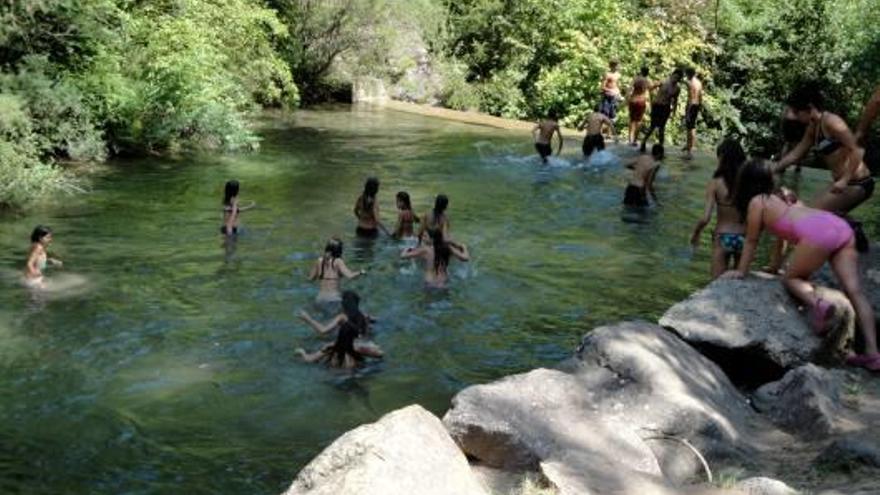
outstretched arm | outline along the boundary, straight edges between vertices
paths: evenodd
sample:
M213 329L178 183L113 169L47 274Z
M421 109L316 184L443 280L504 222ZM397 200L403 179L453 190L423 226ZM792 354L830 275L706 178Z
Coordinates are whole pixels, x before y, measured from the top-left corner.
M561 151L563 147L563 135L562 137L560 126L557 125L554 130L555 130L555 132L558 136L559 141L559 145L557 151L557 155L561 154Z
M778 173L783 171L789 166L800 160L809 150L813 136L815 135L815 126L818 124L811 123L808 127L801 140L797 145L784 156L777 163L773 168L774 173Z
M646 188L650 194L655 204L659 205L660 203L657 197L656 191L654 185L655 179L660 167L659 163L650 171L646 180Z
M450 242L449 241L450 251L458 260L466 262L470 260L469 252L466 245Z
M341 315L338 315L332 320L326 324L322 324L313 318L305 311L301 310L299 313L300 318L313 328L314 331L321 335L329 333L337 328L342 322L345 316Z
M319 361L326 355L327 351L332 344L327 344L319 350L312 353L307 353L303 348L297 348L294 352L298 355L307 363L314 363Z
M400 258L403 259L408 259L415 258L423 256L427 249L423 246L414 248L407 248L401 253Z
M352 279L362 275L366 274L366 271L362 269L355 272L348 268L343 259L338 259L337 267L340 273L345 277L349 279Z
M703 215L697 223L692 234L690 242L693 247L698 246L701 233L704 228L709 224L715 205L715 180L710 180L707 184L705 192L705 203Z

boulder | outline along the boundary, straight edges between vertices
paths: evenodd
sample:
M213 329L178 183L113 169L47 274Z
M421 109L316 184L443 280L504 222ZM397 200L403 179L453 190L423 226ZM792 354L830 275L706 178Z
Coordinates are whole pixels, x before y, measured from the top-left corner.
M736 483L736 488L749 495L798 495L798 491L794 490L783 482L769 478L763 477L753 477Z
M874 468L880 468L880 446L862 433L852 433L835 440L819 454L816 460L817 464L825 468L844 470L849 470L856 467L862 466Z
M471 471L466 459L446 432L438 418L419 406L414 405L387 414L375 423L364 425L346 433L335 441L300 471L285 495L409 495L413 494L436 495L487 495L486 491Z
M789 431L810 437L824 437L830 435L835 429L836 420L841 413L841 394L845 377L843 372L824 369L811 364L807 364L786 373L782 380L764 385L755 392L753 403L758 410L768 415L774 423Z
M809 326L807 317L776 277L756 273L742 280L719 279L668 310L660 319L660 325L671 329L721 366L737 384L753 387L781 378L785 371L814 360L823 361L837 361L844 356L851 343L854 325L854 312L847 298L839 291L817 286L820 296L832 302L839 309L826 339L815 337Z
M574 358L559 370L541 369L505 378L493 383L469 387L455 396L443 421L454 439L468 455L487 465L507 469L538 469L562 494L663 493L678 483L703 476L701 463L688 444L712 461L734 457L745 463L749 451L735 439L746 434L745 419L752 414L746 402L718 367L666 330L652 324L636 322L598 328L585 337Z

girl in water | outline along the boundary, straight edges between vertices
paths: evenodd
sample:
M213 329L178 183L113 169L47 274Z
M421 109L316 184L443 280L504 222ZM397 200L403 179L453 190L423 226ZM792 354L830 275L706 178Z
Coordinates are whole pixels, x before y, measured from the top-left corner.
M338 329L335 343L327 345L315 352L310 354L299 348L295 352L308 362L317 362L325 359L332 367L347 368L353 368L359 366L363 363L366 356L380 358L384 355L383 351L374 343L369 340L371 318L359 310L359 297L354 291L345 291L342 296L342 306L343 312L326 324L322 324L314 319L304 311L300 311L300 317L307 323L320 335L324 335Z
M418 236L420 245L423 241L427 232L429 240L433 238L435 233L439 232L443 239L448 239L450 223L446 211L449 201L447 196L443 194L439 194L436 198L434 208L423 215Z
M699 244L701 231L710 223L713 210L717 209L716 227L713 236L713 249L711 267L711 275L713 280L729 269L732 261L734 268L739 261L745 241L745 226L735 206L733 195L738 171L747 159L745 153L738 141L727 138L717 148L718 167L714 173L713 177L706 185L704 216L698 221L691 238L691 244L696 248Z
M309 280L318 280L320 284L319 294L316 299L319 302L337 302L341 300L340 289L340 279L344 277L350 279L366 274L365 269L354 272L350 270L342 259L343 249L343 242L337 238L332 238L326 244L324 254L317 259L309 274Z
M398 220L394 235L395 238L400 239L414 236L413 224L419 222L419 218L413 213L410 198L407 192L402 191L397 193L396 199L398 211Z
M790 194L783 194L775 188L772 171L762 160L754 160L744 165L739 177L735 198L736 207L742 218L746 218L746 244L737 270L727 272L724 276L731 278L745 277L754 258L761 231L766 228L779 237L795 245L790 265L783 276L783 284L793 296L810 308L811 325L818 336L828 331L827 322L834 316L835 308L830 302L818 297L809 280L810 276L827 261L854 308L865 341L865 354L849 356L846 363L880 372L880 354L877 347L875 322L873 310L861 288L858 269L858 260L853 231L845 221L834 214L805 206Z
M60 268L63 264L60 260L48 257L47 248L53 240L52 230L49 227L38 225L33 231L31 235L31 246L29 251L24 274L24 281L27 286L40 288L44 287L44 276L43 272L49 264Z
M379 187L379 180L374 177L369 177L365 183L363 193L358 199L354 208L354 212L358 220L358 225L356 229L356 235L363 238L374 239L378 237L380 227L386 235L390 235L386 228L380 221L379 206L376 197Z
M240 186L238 180L231 180L226 182L225 186L223 204L223 224L219 231L224 235L231 236L238 233L238 220L240 212L253 208L255 204L252 202L246 206L240 206L238 197Z
M775 166L775 171L779 172L803 158L810 149L823 158L831 170L832 182L813 203L816 208L844 215L851 211L872 196L876 184L863 160L864 150L857 144L856 139L844 120L836 114L824 111L824 100L818 87L811 83L795 90L788 101L796 120L805 125L806 130L799 144L782 158Z
M424 245L413 248L407 248L401 255L402 259L421 258L426 261L425 282L428 287L435 288L444 288L448 281L448 267L450 259L453 256L461 261L466 262L470 260L468 249L465 245L446 240L441 230L429 230L432 242L430 246Z

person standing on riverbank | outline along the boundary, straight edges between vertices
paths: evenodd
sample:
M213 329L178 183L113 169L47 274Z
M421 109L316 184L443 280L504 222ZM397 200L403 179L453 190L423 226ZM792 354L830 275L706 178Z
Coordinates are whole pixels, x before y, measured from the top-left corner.
M30 239L31 244L26 263L24 278L25 285L30 287L41 288L45 287L44 280L44 271L49 265L60 267L64 264L59 260L48 256L47 249L53 240L53 236L52 231L49 227L38 225L32 232Z
M390 235L388 231L380 221L379 206L376 198L379 188L379 180L374 177L370 177L365 182L363 193L359 197L356 202L354 209L354 213L358 220L358 225L356 229L356 236L369 239L374 239L378 237L380 228L386 235Z
M557 153L559 156L563 145L563 139L558 121L558 117L555 111L549 111L547 119L541 121L532 129L532 133L535 144L535 148L541 158L543 164L547 164L547 158L552 154L552 139L554 134L558 134L559 143Z
M686 144L682 151L685 151L685 159L692 159L692 154L696 139L696 126L698 118L702 108L703 84L697 76L696 70L691 66L685 72L687 80L688 92L688 100L685 113L685 125L687 132L687 137Z
M597 111L594 111L586 116L578 127L578 131L586 129L586 134L582 146L582 150L585 158L589 157L594 151L600 151L605 149L605 144L603 132L604 128L608 127L612 136L617 139L616 131L612 120L604 114Z
M642 153L646 152L646 143L656 129L658 132L659 143L662 147L665 143L665 131L668 120L675 112L677 108L677 100L680 92L679 85L683 74L681 69L675 69L669 77L662 83L654 87L659 86L659 90L654 97L651 104L651 122L649 130L643 139L640 149Z
M649 70L647 67L642 67L639 75L633 81L632 88L628 97L627 102L629 114L629 130L628 141L631 146L638 146L638 132L640 128L647 108L648 102L649 91L651 84L648 78Z
M867 141L867 137L872 124L877 118L880 113L880 86L878 86L870 100L866 104L856 129L855 136L857 142L863 145Z
M621 75L618 69L619 65L619 61L615 59L609 62L609 70L604 74L601 87L601 99L599 112L605 115L613 122L616 118L617 109L618 103L621 98L621 91L619 86Z

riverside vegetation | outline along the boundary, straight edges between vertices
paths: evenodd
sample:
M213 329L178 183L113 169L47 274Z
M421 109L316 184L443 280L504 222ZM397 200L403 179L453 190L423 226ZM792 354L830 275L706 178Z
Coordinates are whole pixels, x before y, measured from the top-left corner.
M570 126L597 102L599 80L610 58L620 59L626 81L644 64L656 79L678 66L694 66L703 76L707 87L706 106L709 137L738 133L754 151L768 154L777 150L781 98L796 81L813 78L826 84L835 111L854 120L880 76L880 31L870 28L880 21L880 0L154 0L13 0L0 6L0 206L18 207L77 187L63 163L104 160L109 156L176 152L189 149L248 150L259 144L249 120L258 109L322 102L346 94L355 77L374 76L397 88L395 97L514 118L535 118L556 110Z

